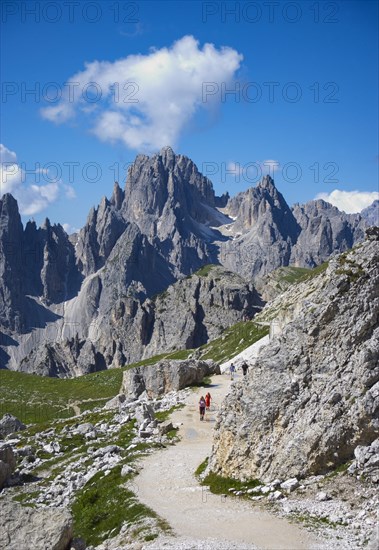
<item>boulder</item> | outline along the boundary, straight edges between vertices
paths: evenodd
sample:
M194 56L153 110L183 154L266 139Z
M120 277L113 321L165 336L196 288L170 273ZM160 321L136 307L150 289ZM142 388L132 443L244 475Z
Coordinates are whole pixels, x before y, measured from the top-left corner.
M354 451L355 459L348 470L349 473L362 476L374 483L379 483L379 437L367 446L357 446Z
M282 489L290 493L291 492L292 492L299 487L299 481L296 479L298 478L291 478L282 483L280 486Z
M61 451L61 447L58 441L53 441L43 446L43 450L48 453L51 454L57 454Z
M73 431L73 433L78 434L84 435L94 430L94 428L93 424L89 423L85 423L78 425Z
M174 428L172 422L167 422L159 425L159 427L158 427L160 435L164 435L173 430Z
M72 539L70 546L70 550L86 550L87 546L85 540L79 537L75 537L77 538Z
M269 495L269 500L279 500L283 498L284 498L284 496L281 492L277 490Z
M330 500L330 496L326 493L322 491L318 493L317 493L316 497L315 497L317 501L322 502Z
M111 399L104 405L104 409L109 410L115 410L120 409L125 402L126 398L125 394L120 394Z
M16 449L16 455L20 457L27 457L34 456L36 452L36 448L31 445L26 445L26 446Z
M2 489L7 483L15 469L16 465L16 461L15 456L13 450L11 446L3 443L0 447L0 489Z
M153 407L147 403L143 403L135 409L135 417L137 424L138 429L144 429L150 422L154 420L155 416Z
M26 426L19 420L14 416L6 412L0 421L0 437L4 438L8 435L18 431L26 429Z
M17 550L26 549L26 540L28 548L35 550L67 550L72 537L72 518L70 514L66 509L48 508L35 509L28 507L24 507L15 502L2 501L2 512L0 515L0 547L9 550Z
M135 471L132 467L127 464L124 464L121 471L121 476L124 477L130 474L135 472Z
M171 391L177 391L189 386L201 383L204 377L215 374L220 374L220 366L211 361L205 361L189 359L185 360L163 360L153 365L132 368L124 372L122 387L122 391L129 397L139 398L145 391L149 398L155 398Z

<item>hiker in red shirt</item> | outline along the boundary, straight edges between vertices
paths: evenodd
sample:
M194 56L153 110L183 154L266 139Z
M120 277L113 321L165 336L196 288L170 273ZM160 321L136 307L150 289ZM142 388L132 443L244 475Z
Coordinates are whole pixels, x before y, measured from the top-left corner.
M211 398L211 394L208 392L205 397L206 409L209 410L210 408Z

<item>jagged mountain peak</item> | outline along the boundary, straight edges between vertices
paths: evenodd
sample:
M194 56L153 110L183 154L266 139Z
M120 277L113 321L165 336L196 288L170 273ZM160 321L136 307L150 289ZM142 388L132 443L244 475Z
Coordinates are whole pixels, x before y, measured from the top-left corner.
M256 224L259 219L267 218L266 221L270 221L276 212L286 213L291 218L291 213L290 208L282 195L276 187L273 179L268 174L258 183L256 187L252 187L239 193L228 201L227 210L230 215L239 220L238 224L243 228L249 228Z
M323 199L314 199L302 204L298 203L294 203L293 210L298 209L302 210L306 212L312 212L316 213L324 211L334 212L336 213L341 211L339 209Z
M377 198L372 204L361 211L361 217L367 221L368 225L373 226L379 226L379 201Z
M151 157L144 155L137 155L133 164L129 167L125 190L127 196L137 184L143 183L144 187L151 187L156 190L163 189L171 196L175 196L182 187L190 191L200 193L199 199L211 206L225 206L229 197L228 192L220 197L216 197L211 180L210 180L200 172L195 162L185 155L175 153L171 147L167 146Z
M122 208L124 218L136 223L148 235L158 223L161 227L166 221L171 225L178 225L175 220L185 221L188 231L194 231L193 221L212 226L211 219L216 216L208 211L206 207L225 206L228 196L216 197L212 182L199 171L195 163L185 155L176 155L170 147L166 147L151 157L138 155L129 170L125 190L125 196ZM181 235L187 231L183 228Z
M170 146L165 146L159 151L158 155L166 166L170 166L174 161L175 163L176 156L173 150Z
M121 207L125 196L124 192L119 185L118 182L115 182L114 185L112 196L110 200L110 204L117 210L120 210Z
M7 215L19 215L18 205L17 201L13 196L13 195L9 193L5 193L0 200L0 213L2 216Z
M45 218L45 219L41 226L41 229L46 230L50 229L51 227L51 223L49 219L50 218Z
M264 175L262 179L258 184L257 187L264 189L266 189L271 192L276 189L275 183L273 179L270 175Z

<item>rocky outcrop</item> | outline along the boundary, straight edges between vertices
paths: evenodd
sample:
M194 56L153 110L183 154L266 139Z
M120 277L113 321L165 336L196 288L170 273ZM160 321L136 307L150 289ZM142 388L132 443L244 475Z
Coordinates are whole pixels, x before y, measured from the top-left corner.
M379 437L368 446L357 446L354 450L354 459L348 470L349 473L364 479L369 480L376 484L379 483Z
M361 217L365 220L367 225L371 227L372 226L379 226L379 200L375 200L370 206L366 208L361 211Z
M7 413L0 419L0 438L3 438L11 434L25 429L27 427L23 423L11 414Z
M290 264L305 267L315 267L328 259L332 254L349 250L355 243L364 240L364 230L367 225L359 214L346 214L330 204L322 200L315 200L302 205L294 205L293 214L301 229L296 243L291 252Z
M54 422L35 424L32 430L17 434L0 446L0 482L6 484L6 490L0 491L0 507L2 519L0 526L0 549L15 548L19 550L65 548L69 541L72 521L66 510L71 509L77 523L76 532L80 529L83 513L90 515L100 513L116 527L125 524L122 534L129 525L132 536L136 537L136 520L141 528L140 506L133 494L138 492L138 485L130 482L139 469L136 463L141 457L141 442L145 448L160 447L175 443L175 426L154 417L157 411L161 414L186 401L192 390L186 389L179 392L170 392L159 399L127 401L119 398L119 406L87 410L75 418L70 417ZM85 499L85 507L78 505L84 493L97 487L100 479L106 484L115 482L114 492L121 491L126 499L113 504L108 510L105 500L100 495L94 500ZM93 533L105 539L119 533L115 528L110 535L108 521L99 523L94 520ZM120 516L114 521L117 506L136 506L136 518ZM160 523L152 521L151 515L147 514L147 530ZM67 548L82 548L77 541ZM12 505L18 500L27 508ZM111 480L107 477L112 471ZM125 491L127 482L129 491ZM20 532L17 536L17 526Z
M209 265L191 276L179 281L160 294L153 298L151 305L151 316L147 315L145 320L146 328L151 327L151 338L146 350L152 355L173 349L191 349L196 348L221 335L224 329L242 320L246 315L250 318L261 309L262 303L253 285L247 282L239 276L219 266Z
M120 212L120 210L124 194L116 182L114 187L113 196L109 202L104 196L97 210L92 208L88 216L86 224L83 229L79 232L76 247L76 255L78 266L83 275L87 276L94 273L104 265L118 239L126 229L127 223L123 218Z
M2 443L0 446L0 490L6 485L11 476L15 469L16 465L16 459L12 447L6 443Z
M312 271L304 268L299 268L287 266L286 267L282 267L270 273L264 277L254 281L256 290L265 302L268 302L273 300L287 290L289 287L308 275L312 275Z
M177 391L189 386L201 383L204 377L214 374L220 374L220 367L211 361L185 360L164 360L149 366L136 367L125 371L123 377L122 390L129 398L136 399L145 392L149 398L155 398L171 391Z
M88 277L77 299L66 305L66 316L75 319L75 323L65 325L63 321L57 323L59 329L58 334L68 334L61 343L53 333L50 342L43 342L19 361L18 370L45 375L62 377L102 370L111 366L117 367L172 350L198 347L209 340L220 336L224 329L241 320L246 315L251 316L261 308L261 302L252 284L248 284L240 277L219 266L207 266L197 273L170 286L164 292L142 302L138 294L138 287L130 285L125 295L125 289L110 281L117 281L110 273L115 267L109 267L106 272ZM178 315L172 316L173 310Z
M245 380L236 384L222 405L210 465L211 469L224 475L239 478L257 478L269 481L277 477L283 479L325 473L352 459L356 446L368 446L379 436L379 325L379 252L376 242L367 241L352 251L331 260L328 269L312 281L313 290L309 290L309 282L305 281L295 290L291 289L280 297L283 304L296 291L298 301L281 332L259 355Z
M9 550L19 550L25 548L25 544L34 550L44 550L48 548L52 550L68 550L70 542L72 538L72 519L68 511L63 509L47 508L36 510L29 507L24 507L15 502L2 501L2 512L0 515L0 547Z

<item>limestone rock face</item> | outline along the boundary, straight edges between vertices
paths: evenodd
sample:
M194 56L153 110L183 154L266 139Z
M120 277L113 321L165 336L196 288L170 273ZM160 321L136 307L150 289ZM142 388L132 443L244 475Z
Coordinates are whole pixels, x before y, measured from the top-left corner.
M224 329L242 320L244 315L251 317L259 310L262 303L253 285L245 282L241 277L219 266L208 266L198 273L179 281L157 296L152 300L151 316L146 316L146 326L151 326L151 338L147 348L150 356L165 350L196 348L221 335Z
M375 200L370 206L361 211L361 217L366 221L367 225L371 227L374 226L379 226L379 200Z
M34 222L28 222L24 230L22 226L17 203L11 195L7 194L0 201L0 326L9 331L17 333L23 333L54 318L48 307L52 304L60 303L76 294L80 283L80 275L76 268L74 248L63 228L59 224L51 226L48 219L39 230ZM31 297L39 297L39 304L34 301ZM4 335L5 343L7 339Z
M27 540L27 547L36 550L45 550L48 548L52 550L68 550L70 541L72 538L72 518L67 510L50 508L35 509L28 507L24 507L15 502L2 501L2 512L0 515L0 547L9 550L19 550L24 548Z
M118 239L126 228L127 224L119 212L122 201L124 195L118 184L115 184L113 195L110 202L104 197L97 209L92 208L89 213L86 225L79 233L76 248L76 256L78 265L81 272L86 276L94 273L104 265Z
M24 327L24 321L23 312L25 308L25 298L23 294L22 273L22 258L20 252L22 244L22 239L23 229L16 200L10 195L6 194L0 201L0 313L0 325L6 329L18 332L22 331Z
M369 446L379 436L379 253L377 242L367 241L352 251L331 260L328 269L312 281L312 289L306 281L278 298L284 305L292 301L291 293L297 292L297 306L293 308L280 333L258 356L255 365L243 381L236 383L221 408L210 465L211 469L226 476L271 480L277 477L283 479L325 473L353 458L356 446Z
M259 310L261 302L252 284L248 284L240 277L219 266L207 266L204 272L181 280L167 288L164 292L142 302L139 296L142 287L129 285L129 296L118 283L112 265L104 279L102 274L88 277L77 299L66 307L66 313L77 322L65 326L62 322L62 333L66 330L67 340L60 342L53 340L42 343L21 360L18 370L51 376L63 377L102 370L111 366L118 367L171 350L197 347L220 335L225 328L241 320L245 314L252 315ZM121 255L125 248L120 247Z
M171 391L177 391L191 385L198 384L203 380L203 378L212 374L220 374L220 367L211 361L185 360L163 360L152 366L145 366L133 368L125 371L123 376L122 391L130 398L137 398L145 391L149 398L155 398Z
M315 267L328 259L333 253L342 252L351 248L355 242L360 241L364 239L364 231L366 224L359 214L346 214L330 204L322 200L309 201L304 205L295 205L293 209L293 213L301 229L298 239L291 252L291 263L304 267Z

